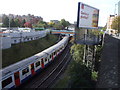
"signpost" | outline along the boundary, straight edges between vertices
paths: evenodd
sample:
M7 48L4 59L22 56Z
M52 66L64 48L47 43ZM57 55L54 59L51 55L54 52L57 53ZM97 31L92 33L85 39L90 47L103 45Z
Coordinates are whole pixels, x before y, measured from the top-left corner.
M98 40L99 36L98 38L99 34L95 34L95 31L98 30L98 25L99 13L99 9L93 7L88 5L81 2L79 2L78 5L77 23L77 25L75 29L75 43L79 44L83 44L84 46L84 52L83 63L86 63L87 67L88 67L92 70L94 70L95 54L95 45L99 44L99 38Z
M99 17L98 19L99 15L99 9L93 7L83 3L79 2L78 5L78 12L77 23L77 27L90 28L97 28L98 26L98 21Z
M78 7L77 22L77 26L75 30L75 42L81 44L92 45L98 43L98 41L96 41L98 37L92 33L96 30L98 30L98 25L99 13L99 9L93 7L88 5L81 2L78 3Z

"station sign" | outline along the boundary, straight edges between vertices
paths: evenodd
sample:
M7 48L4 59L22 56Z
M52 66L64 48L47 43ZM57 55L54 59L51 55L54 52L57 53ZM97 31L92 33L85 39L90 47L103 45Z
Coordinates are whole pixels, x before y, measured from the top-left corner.
M99 9L93 7L88 5L81 2L79 2L78 5L78 10L77 23L77 27L88 28L97 28L98 26L99 13Z

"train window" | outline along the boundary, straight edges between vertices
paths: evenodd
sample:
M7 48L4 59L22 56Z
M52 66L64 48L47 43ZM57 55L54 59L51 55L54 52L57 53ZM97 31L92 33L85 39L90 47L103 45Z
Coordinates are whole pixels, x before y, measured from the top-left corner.
M22 75L23 75L29 72L29 68L28 67L22 70Z
M41 60L41 64L44 64L43 57Z
M37 68L40 64L40 61L39 61L35 63L35 65Z
M10 77L2 81L2 88L3 88L12 82L12 77Z
M47 58L45 58L45 63L47 60Z
M54 55L54 53L51 54Z
M47 60L48 60L49 63L49 56Z
M57 52L54 52L54 56L55 54Z
M16 40L13 41L16 43Z
M50 60L52 57L52 55L50 55Z
M59 49L62 50L62 47Z

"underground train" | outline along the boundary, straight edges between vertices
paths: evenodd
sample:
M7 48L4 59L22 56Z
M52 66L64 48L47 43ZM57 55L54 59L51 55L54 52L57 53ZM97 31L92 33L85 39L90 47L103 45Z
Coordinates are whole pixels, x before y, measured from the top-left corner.
M67 45L68 44L69 36L65 36L63 39L56 44L45 50L39 53L32 56L21 61L11 65L7 67L0 70L0 74L2 74L2 77L0 77L0 89L7 88L14 88L19 86L27 80L39 72L46 67L47 67L48 64L52 63L52 62L54 59L56 57L62 52Z

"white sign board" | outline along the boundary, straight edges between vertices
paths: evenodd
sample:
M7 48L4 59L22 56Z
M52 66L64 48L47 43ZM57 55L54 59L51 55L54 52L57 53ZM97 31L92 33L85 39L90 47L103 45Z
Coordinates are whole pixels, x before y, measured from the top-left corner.
M77 23L77 27L81 27L90 28L94 28L98 27L98 20L99 14L99 10L95 8L80 2L78 4L78 12Z

